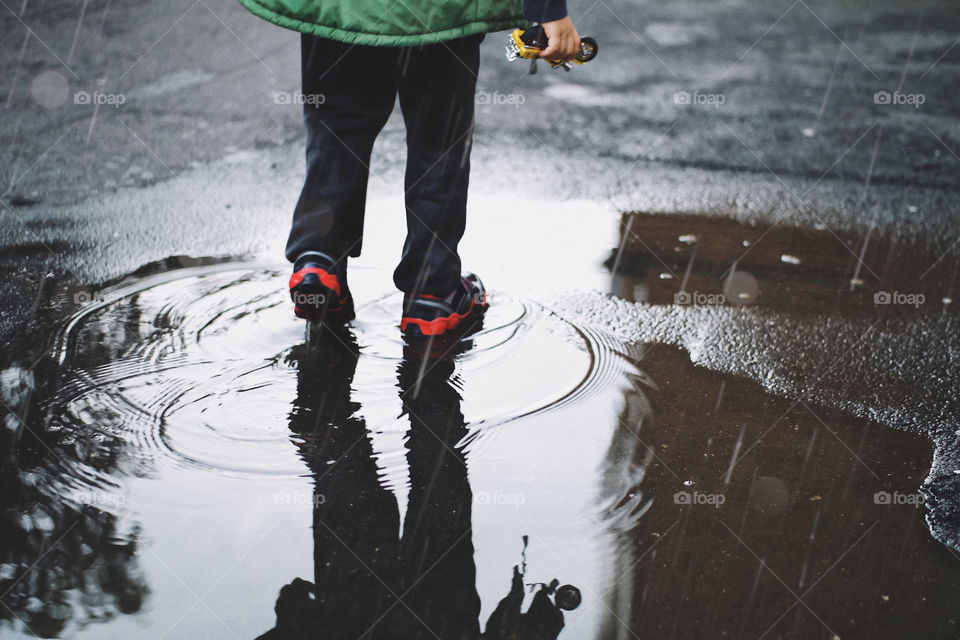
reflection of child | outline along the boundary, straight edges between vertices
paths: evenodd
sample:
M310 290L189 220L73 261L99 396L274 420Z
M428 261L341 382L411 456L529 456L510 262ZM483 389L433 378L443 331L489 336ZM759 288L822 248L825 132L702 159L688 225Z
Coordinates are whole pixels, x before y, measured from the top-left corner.
M468 318L480 316L487 306L483 285L475 275L462 273L457 247L464 231L479 46L484 33L516 26L523 18L542 23L550 43L541 57L572 59L579 48L579 37L566 11L565 0L523 0L501 0L239 0L254 13L280 25L303 32L301 45L303 94L324 98L303 101L307 133L307 176L295 212L285 255L295 265L290 288L297 316L342 324L355 316L347 281L347 257L360 255L366 191L372 145L398 98L407 130L406 203L407 235L393 281L405 294L401 330L407 335L439 335Z
M541 585L526 612L521 611L525 599L523 573L515 566L510 591L489 617L484 635L480 633L481 600L478 593L472 534L474 495L470 486L464 442L468 432L455 380L457 353L435 358L430 351L408 346L397 370L396 389L409 425L403 449L408 473L406 509L403 519L395 492L383 484L369 425L352 391L360 352L354 334L342 329L318 332L317 342L292 348L288 362L297 368L297 394L289 413L289 427L298 452L313 474L314 582L297 578L281 589L275 605L276 625L257 640L375 639L432 640L554 640L565 624L561 609L572 610L580 604L580 592L571 586Z

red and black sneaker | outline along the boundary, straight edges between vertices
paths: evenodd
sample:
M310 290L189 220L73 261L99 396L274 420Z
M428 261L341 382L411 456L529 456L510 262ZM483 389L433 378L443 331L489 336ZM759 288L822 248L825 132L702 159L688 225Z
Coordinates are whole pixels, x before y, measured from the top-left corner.
M352 320L355 316L353 300L346 283L345 268L337 266L337 261L327 254L316 252L304 252L295 262L292 276L289 281L290 296L294 303L294 311L297 316L311 321L342 324Z
M445 297L422 294L414 296L407 294L404 299L401 331L405 337L414 338L440 336L456 328L469 330L482 316L488 307L484 286L475 274L467 273L462 276L459 286L450 294Z

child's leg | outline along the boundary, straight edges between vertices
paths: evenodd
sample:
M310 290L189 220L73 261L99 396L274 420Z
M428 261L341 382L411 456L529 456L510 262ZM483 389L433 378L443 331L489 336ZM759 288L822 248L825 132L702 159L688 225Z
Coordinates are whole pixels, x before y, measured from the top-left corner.
M304 251L321 251L339 259L347 255L355 256L360 254L364 210L371 150L375 139L392 111L396 95L394 71L396 54L388 49L350 45L303 34L301 43L302 55L302 80L304 99L304 121L308 132L306 153L307 165L306 179L294 213L292 226L286 249L286 258L292 262Z
M479 60L479 45L484 36L478 35L402 51L396 72L399 97L407 129L408 154L406 176L407 235L400 264L394 274L395 283L403 292L447 295L459 284L461 265L456 246L464 233L474 110L474 98Z

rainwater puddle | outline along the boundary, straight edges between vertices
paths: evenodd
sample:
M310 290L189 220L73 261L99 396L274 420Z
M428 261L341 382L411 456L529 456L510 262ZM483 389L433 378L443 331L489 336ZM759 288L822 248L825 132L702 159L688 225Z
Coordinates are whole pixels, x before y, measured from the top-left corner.
M537 302L492 290L492 307L479 331L457 342L425 348L402 344L397 327L401 295L390 292L358 300L358 320L346 330L305 335L303 322L291 318L283 265L233 261L130 277L87 303L55 335L54 359L37 367L33 388L14 398L26 411L16 456L4 465L4 543L0 579L9 613L0 634L87 638L306 637L358 638L506 637L617 638L639 637L847 638L956 637L960 561L926 532L918 487L929 465L930 446L925 439L814 405L775 396L748 378L695 366L683 349L654 342L625 342ZM374 293L387 278L381 270L352 269L351 288Z

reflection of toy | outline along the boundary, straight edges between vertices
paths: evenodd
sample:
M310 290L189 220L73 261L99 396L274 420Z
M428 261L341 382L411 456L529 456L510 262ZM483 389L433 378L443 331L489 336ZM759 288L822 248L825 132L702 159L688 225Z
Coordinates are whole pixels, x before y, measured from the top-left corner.
M513 61L519 58L531 59L530 73L536 73L536 63L542 51L548 47L548 40L542 25L537 25L527 30L515 29L510 36L506 49L506 56L509 61ZM582 37L579 50L573 61L580 64L590 61L595 57L598 51L597 41L589 37ZM552 59L547 61L554 69L562 67L567 71L571 70L569 64L558 59Z
M564 618L561 610L573 610L580 605L582 597L579 589L571 585L556 586L560 583L555 578L550 584L536 583L539 588L534 595L532 602L525 614L521 611L524 598L523 575L520 571L519 567L515 566L511 589L507 596L501 600L487 622L483 640L552 640L557 638L564 626Z
M571 611L579 606L582 600L581 592L577 587L570 585L558 586L559 582L556 578L548 584L533 582L530 586L539 588L534 595L532 602L526 613L521 613L524 597L524 586L523 579L526 568L524 560L523 570L518 566L514 566L512 583L510 591L500 602L489 618L482 640L556 640L564 626L564 618L561 610ZM524 535L524 550L528 538Z
M550 589L556 588L555 601L557 607L568 611L576 609L582 603L582 596L580 590L576 587L572 585L564 585L556 587L559 581L555 579L550 585Z

